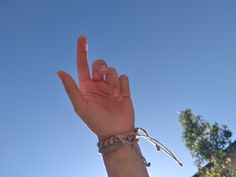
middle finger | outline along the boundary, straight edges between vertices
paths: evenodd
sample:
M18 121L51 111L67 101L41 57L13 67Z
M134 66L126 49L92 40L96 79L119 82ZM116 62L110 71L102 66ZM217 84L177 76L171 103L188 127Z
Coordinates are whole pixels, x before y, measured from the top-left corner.
M100 81L104 80L104 75L107 71L108 69L107 65L105 61L101 59L94 61L92 67L92 74L93 80Z

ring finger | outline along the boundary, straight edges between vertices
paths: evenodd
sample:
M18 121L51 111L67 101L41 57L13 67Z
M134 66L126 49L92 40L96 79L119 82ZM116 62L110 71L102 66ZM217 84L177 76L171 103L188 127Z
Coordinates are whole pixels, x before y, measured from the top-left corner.
M109 85L111 90L111 94L116 97L119 96L120 96L120 84L118 74L115 68L109 67L107 72L105 76L105 80Z

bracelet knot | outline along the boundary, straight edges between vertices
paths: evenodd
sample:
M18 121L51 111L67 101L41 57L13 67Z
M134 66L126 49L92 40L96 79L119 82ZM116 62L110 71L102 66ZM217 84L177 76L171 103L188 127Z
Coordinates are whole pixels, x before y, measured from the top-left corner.
M140 150L138 146L137 147L137 142L138 142L140 137L144 138L156 147L156 150L159 151L161 150L171 157L182 167L183 165L169 149L157 140L154 138L152 138L146 130L142 128L135 128L130 132L126 134L121 135L117 135L103 141L98 142L97 145L99 149L99 152L104 154L105 153L113 152L114 151L125 145L135 145L132 147L134 147L145 165L149 167L151 164L148 162L146 160L142 155Z

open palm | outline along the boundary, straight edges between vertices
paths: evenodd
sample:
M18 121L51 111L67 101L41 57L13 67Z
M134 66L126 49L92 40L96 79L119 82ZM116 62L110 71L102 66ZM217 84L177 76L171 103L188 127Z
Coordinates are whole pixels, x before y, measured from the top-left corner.
M78 41L77 54L77 60L79 83L79 87L70 75L63 71L59 71L58 74L62 81L66 91L73 105L75 111L93 132L97 135L99 139L105 139L118 134L123 134L128 132L134 128L134 112L131 99L130 97L130 93L128 77L124 75L119 76L116 70L112 67L108 67L105 61L101 60L97 60L93 63L92 70L92 79L90 75L88 63L87 42L85 37L81 36Z

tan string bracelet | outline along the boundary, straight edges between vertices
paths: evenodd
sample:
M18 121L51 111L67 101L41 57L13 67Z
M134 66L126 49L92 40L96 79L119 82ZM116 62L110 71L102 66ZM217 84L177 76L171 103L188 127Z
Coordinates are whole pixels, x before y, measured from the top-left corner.
M147 140L156 147L157 152L158 151L162 150L163 151L175 160L179 166L180 164L181 168L183 165L169 149L157 140L154 138L152 138L146 130L142 128L135 128L130 132L126 134L121 135L117 135L103 141L98 142L97 146L98 146L100 154L101 153L107 153L112 152L118 149L124 145L133 145L134 149L136 150L140 157L143 161L146 166L148 167L151 165L150 162L147 163L146 159L143 157L139 148L137 145L138 142L140 137L144 138Z

